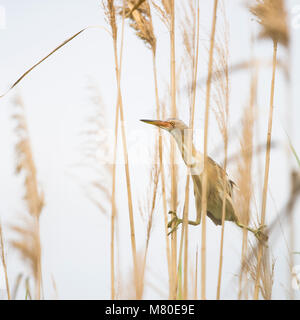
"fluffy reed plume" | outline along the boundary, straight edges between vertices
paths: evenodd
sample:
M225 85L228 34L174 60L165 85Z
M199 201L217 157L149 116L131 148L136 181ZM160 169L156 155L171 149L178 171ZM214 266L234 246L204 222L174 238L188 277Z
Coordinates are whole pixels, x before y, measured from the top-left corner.
M171 25L171 17L172 5L171 0L162 0L158 1L152 1L152 3L154 7L159 15L161 20L167 27L170 31Z
M226 172L227 168L228 144L228 132L229 110L229 104L230 88L228 60L229 58L229 27L226 15L224 2L220 2L220 11L223 16L222 32L217 38L215 52L215 60L214 69L217 69L216 76L217 78L215 83L213 96L216 106L213 110L216 116L219 129L223 139L224 155L224 160L223 164L224 172ZM216 298L220 299L223 258L224 234L226 206L226 178L224 175L223 184L224 192L223 190L222 211L222 226L221 233L220 254L219 261L218 280Z
M201 242L201 298L206 300L206 222L207 200L207 171L208 131L209 114L210 108L211 89L211 85L213 65L213 57L215 41L215 35L217 15L218 0L214 0L213 17L212 22L212 26L210 40L209 58L208 67L208 73L206 85L206 96L205 109L204 132L204 164L202 184L202 198L201 209L202 207L201 216L202 229Z
M286 19L286 12L283 0L257 0L255 5L250 7L250 12L256 17L262 28L260 33L260 37L269 38L273 41L273 65L271 85L269 115L266 147L265 168L261 216L261 227L265 224L267 197L268 184L270 160L271 138L272 132L273 112L275 85L275 76L277 61L277 50L278 42L285 46L288 46L289 40L289 36ZM259 245L256 284L254 294L254 299L258 299L259 295L259 285L261 270L261 263L263 251L262 245Z
M80 164L87 168L92 170L91 177L87 174L88 179L88 183L84 183L82 186L85 194L96 206L102 214L107 215L108 211L106 204L111 202L111 185L108 181L112 178L112 160L110 156L110 142L107 135L108 129L106 125L106 118L104 104L101 98L99 91L92 82L88 87L88 88L91 93L91 101L89 114L83 125L85 127L81 133L82 140L81 153L83 158Z
M4 273L6 287L7 297L9 301L11 299L9 282L8 279L7 265L6 262L4 244L3 235L3 231L1 221L0 222L0 256L3 269Z
M147 47L151 48L155 53L156 47L156 38L154 34L151 15L150 8L148 1L145 1L138 6L134 11L132 11L135 6L136 2L135 0L125 0L125 14L130 20L130 27L134 29L138 37L143 40ZM118 14L122 15L123 11L121 7Z
M284 0L256 0L256 4L250 7L250 12L256 17L258 22L261 26L261 30L259 34L259 38L271 39L275 42L280 43L285 46L288 46L289 42L289 34L287 22L287 16L285 8Z
M114 0L103 0L102 2L102 6L104 10L106 21L109 26L110 24L113 39L117 39L117 31L116 16L116 12L115 7Z
M41 299L41 285L42 281L41 262L40 224L40 217L44 204L44 197L38 185L36 168L34 163L27 124L25 115L23 102L20 96L16 96L14 103L18 109L14 117L16 121L16 127L15 132L18 137L18 141L15 148L17 162L16 163L16 174L24 174L24 185L25 193L24 198L29 215L23 218L24 226L13 226L12 228L20 238L12 242L12 244L21 254L23 258L29 262L35 281L35 293L36 299Z
M261 262L261 266L262 266L260 279L259 286L262 297L266 300L271 300L272 296L272 290L274 279L274 270L275 264L274 259L270 264L270 255L268 247L263 247L263 253ZM257 247L250 245L250 249L252 252L252 259L246 261L245 267L245 271L249 274L255 288L257 284L257 267L259 256L259 252Z
M117 31L113 31L116 27L116 11L113 0L108 0L103 2L110 26L112 30L115 66L115 70L117 83L117 100L116 105L115 128L114 155L113 179L112 186L112 210L111 233L111 296L113 300L115 297L114 272L114 238L115 232L114 227L116 214L115 195L116 181L115 170L117 141L119 117L120 115L121 127L121 131L123 146L123 153L125 164L124 166L126 179L128 207L130 227L131 245L135 280L136 297L138 294L138 283L137 258L136 247L135 232L133 211L133 207L131 185L129 167L128 155L124 116L123 105L121 90L121 80L122 60L124 32L125 8L125 2L123 2L122 19L122 30L120 52L120 56L118 56L119 53L117 45Z

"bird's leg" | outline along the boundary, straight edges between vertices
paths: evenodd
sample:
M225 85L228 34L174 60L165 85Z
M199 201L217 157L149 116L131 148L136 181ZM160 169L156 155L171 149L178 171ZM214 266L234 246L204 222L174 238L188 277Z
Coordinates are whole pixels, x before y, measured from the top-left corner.
M263 231L262 231L266 226L267 225L262 225L260 226L256 229L254 229L241 223L238 220L234 222L241 228L244 228L253 233L258 240L266 242L268 239L268 238L267 234L263 233Z
M179 218L178 219L177 213L173 211L169 211L169 215L170 213L173 217L169 223L168 224L168 228L172 228L170 232L167 234L169 235L175 231L182 222L183 224L184 220ZM200 224L200 217L197 216L197 217L196 221L194 221L188 220L188 224L193 225L195 226Z

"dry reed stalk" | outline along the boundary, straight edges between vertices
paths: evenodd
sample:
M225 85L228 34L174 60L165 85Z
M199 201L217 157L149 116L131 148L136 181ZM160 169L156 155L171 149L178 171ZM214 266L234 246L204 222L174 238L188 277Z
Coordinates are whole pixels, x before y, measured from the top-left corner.
M195 280L194 295L194 300L197 300L198 296L198 248L197 246L196 254L195 269Z
M160 0L160 5L152 1L153 5L159 14L161 19L167 27L169 32L170 42L170 85L171 107L171 117L175 118L177 114L176 103L176 72L175 49L175 15L174 0ZM176 283L177 275L177 233L175 230L171 235L171 264L170 299L176 299L177 293L177 281ZM177 206L177 168L175 164L175 144L172 138L170 136L170 146L171 188L171 200L170 207L171 211L176 212Z
M217 12L218 0L214 0L213 17L212 22L212 26L210 40L209 58L208 69L208 73L206 87L206 96L205 111L204 134L204 164L202 184L202 202L201 206L202 210L201 215L202 224L201 247L201 298L202 300L206 299L206 227L207 193L207 155L208 133L208 127L210 104L210 100L211 84L213 65L213 56L215 40L215 32L216 28Z
M163 162L163 158L162 141L161 131L159 131L158 141L158 145L159 153L158 153L160 172L161 177L162 197L163 206L165 234L166 248L166 252L168 269L169 285L169 297L171 294L171 255L169 238L168 233L168 225L167 206L166 193L165 178L165 174ZM156 55L157 54L153 53L153 68L155 88L156 105L157 111L156 111L158 120L160 117L161 111L158 93L157 73L156 60Z
M221 6L220 11L222 12L224 23L224 32L220 40L216 45L216 52L215 67L221 72L217 75L218 79L216 85L216 91L215 96L216 108L215 112L219 129L223 138L224 152L224 163L223 167L225 175L227 169L228 137L229 106L229 93L230 95L228 63L229 55L229 27L226 15L224 2L221 2ZM218 278L216 298L218 300L220 299L223 258L224 234L226 207L226 177L223 175L223 188L222 211L222 218L221 235L220 250L219 263Z
M113 31L113 43L115 64L115 68L117 84L117 89L118 93L117 100L116 113L120 112L121 130L122 139L123 145L123 154L125 163L124 165L125 169L127 192L127 196L129 213L130 231L132 254L135 280L136 298L139 294L138 292L139 284L138 286L137 257L136 248L135 233L132 198L132 195L130 178L127 143L124 120L123 104L120 83L121 78L122 62L123 45L124 33L125 9L125 2L123 3L122 16L122 25L121 44L119 62L118 58L117 37L116 23L115 20L115 9L113 0L108 0L108 8L110 13L109 17L110 24ZM114 130L117 130L116 126ZM112 229L113 227L113 221L112 223ZM113 19L110 17L114 17Z
M181 298L182 284L182 255L183 249L185 246L184 255L184 268L187 267L187 263L185 259L188 259L188 252L187 247L188 245L187 240L188 238L186 234L188 231L187 226L185 229L183 225L182 229L180 241L178 260L178 263L176 275L176 281L177 285L179 282L179 289L177 295L178 296L180 291L180 296L178 297L181 301L181 299L186 300L187 292L187 271L184 271L184 283L183 294ZM189 210L189 203L188 199L189 193L188 189L189 185L189 179L187 179L187 185L186 183L187 188L185 190L185 195L183 213L183 219L185 219L188 214Z
M54 49L51 52L41 59L31 67L24 72L6 91L2 94L0 95L0 99L7 95L10 91L14 88L32 71L42 63L45 61L52 55L59 50L78 36L82 33L90 29L98 28L103 29L110 34L110 33L107 29L102 27L103 26L89 26L87 27L82 29L67 39Z
M160 106L158 92L157 74L156 61L156 38L153 29L152 19L150 7L148 1L146 1L136 3L132 0L126 0L125 3L125 7L126 17L131 20L130 26L135 30L137 37L144 41L147 47L151 49L152 54L152 58L154 78L155 91L156 109L156 114L158 120L160 116ZM155 167L158 166L155 164L159 163L160 168L156 169L161 172L162 185L163 201L165 221L166 246L169 280L170 281L171 274L170 269L170 249L168 237L166 203L165 188L164 170L162 162L162 144L161 135L159 134L157 147L159 151L156 155L156 158L154 159ZM139 293L141 298L143 287L143 282L144 281L140 280L140 285L141 289ZM147 254L148 246L148 240L145 253L144 262L145 263ZM144 272L145 266L144 264L142 272L142 277L144 277ZM154 207L151 210L152 213L154 211ZM137 3L140 5L137 7Z
M115 245L115 222L117 214L116 203L116 166L118 135L119 112L119 109L117 104L116 109L115 119L114 134L114 145L113 156L112 179L112 185L111 208L111 241L110 245L111 253L111 299L114 300L115 298L115 249L114 251Z
M23 277L23 274L21 273L19 273L15 281L12 291L12 296L11 294L12 300L16 300L17 295L18 291L19 288Z
M158 186L160 171L159 165L157 164L158 150L158 139L155 147L155 151L153 159L154 164L151 170L150 175L150 186L147 195L151 195L151 198L148 197L145 210L141 206L140 211L143 212L147 212L148 214L147 228L145 250L142 265L140 277L139 282L139 295L138 299L142 299L143 294L144 290L144 284L146 264L147 257L150 239L152 229L153 225L153 218L156 205L158 190Z
M265 225L266 208L267 202L268 183L269 175L270 160L271 140L272 127L273 117L273 106L275 86L276 58L277 60L277 43L278 42L274 41L273 54L273 67L271 85L270 109L269 114L268 127L267 138L266 151L265 166L264 179L263 194L261 214L261 218L260 225L263 226ZM254 295L254 299L257 300L259 296L259 281L261 270L261 260L263 252L263 247L261 244L259 247L258 259L257 270L257 276Z
M156 109L157 117L159 117L160 111L158 96L157 82L156 67L155 57L156 53L156 38L154 34L151 14L150 7L148 1L140 1L128 0L124 2L125 8L125 13L127 18L131 20L130 26L135 30L137 37L144 41L147 47L151 49L152 53L155 85ZM143 266L141 274L142 278L138 280L140 289L138 298L141 299L142 297L144 285L143 281L145 269L146 258L147 256L150 232L152 225L152 216L154 211L155 205L156 193L153 199L154 199L153 206L151 210L151 223L148 227L147 236L146 247ZM157 164L159 161L159 153L156 153L154 161L157 172L159 172L159 168L157 168ZM158 179L156 182L156 188L157 190ZM166 201L165 196L163 201ZM168 257L169 255L167 251Z
M270 161L270 152L273 116L273 110L275 86L275 79L277 60L277 54L278 42L285 46L288 46L289 40L289 35L286 20L286 13L283 0L273 1L275 0L257 0L255 5L250 8L251 13L256 16L261 27L260 38L270 38L273 42L273 59L272 74L270 100L268 125L266 149L265 166L264 179L260 225L263 226L265 222L267 199L268 184ZM256 301L259 297L259 287L261 271L261 264L263 252L263 246L259 244L258 252L257 271L254 295Z
M290 234L289 241L289 249L288 247L289 253L289 267L288 274L290 286L289 289L289 297L290 301L295 299L295 295L294 290L292 286L293 276L293 269L295 265L294 253L295 245L295 221L292 210L294 208L290 207L289 207L287 212L289 228L289 236ZM292 167L290 162L289 161L290 166L290 170L291 176L290 181L290 185L293 186L292 175ZM288 160L288 162L290 158L287 152Z
M289 283L290 284L289 291L289 299L294 301L295 297L295 291L292 287L293 277L293 268L295 265L295 257L294 253L295 249L295 238L296 240L295 234L296 226L295 219L292 212L287 212L289 228L289 265L290 267L288 271ZM288 124L287 128L288 132L288 136L293 136L293 104L292 99L293 101L292 86L289 80L288 82L287 87L287 100L286 105L290 107L286 107L286 123ZM293 169L293 161L292 152L288 146L286 148L286 154L288 170L291 174ZM291 64L292 58L288 58L289 64ZM292 187L292 179L290 179L290 187ZM291 70L290 66L288 69ZM292 191L290 188L290 192Z
M289 283L289 300L295 300L295 291L292 287L293 279L293 268L295 264L295 257L294 253L295 245L295 227L296 225L294 217L291 213L287 213L288 218L289 232L289 265L290 267L288 271ZM286 88L287 92L286 97L286 106L288 106L286 109L286 119L285 119L287 126L287 133L289 137L293 136L294 127L293 122L294 111L293 100L293 87L291 82L291 77L289 76L286 83ZM291 174L293 169L293 159L292 152L288 145L286 145L286 158L288 170ZM288 55L287 60L287 74L290 75L292 64L292 57L291 50L288 50L287 55ZM290 182L290 188L292 185L292 179Z
M244 111L243 124L243 133L241 141L241 158L238 169L238 178L237 182L239 186L239 197L236 202L238 207L237 213L240 220L245 226L249 225L250 219L250 206L252 195L252 174L253 152L253 138L254 116L254 110L256 98L257 82L256 70L252 76L251 85L249 105ZM247 252L248 231L245 227L243 230L243 237L241 257L241 264L244 265ZM247 286L243 284L243 277L247 282L247 276L244 277L244 269L241 270L239 277L239 288L238 299L242 299L242 288Z
M184 270L183 295L183 300L187 300L188 296L188 251L188 223L189 203L189 187L190 183L189 176L187 176L186 186L185 193L185 200L183 217L185 225L183 225L182 230L182 238L184 235L184 262L183 266Z
M291 192L289 198L287 202L281 209L276 219L272 221L272 222L268 228L268 236L273 232L273 246L275 243L279 238L276 234L277 229L276 229L284 217L288 218L287 213L291 214L292 213L297 200L300 194L300 175L298 171L293 171L291 175L291 179L292 183ZM260 243L256 243L256 245L254 246L250 244L250 248L249 253L242 264L240 269L244 269L244 272L248 272L251 276L254 282L256 281L257 268L258 256L258 250ZM262 267L262 272L265 273L264 277L268 276L269 282L273 275L274 261L271 265L268 261L269 269ZM260 282L259 287L261 288L266 287L269 291L268 296L272 295L269 289L272 289L271 286L266 284L264 285L260 277ZM261 260L266 259L263 253ZM268 251L263 251L266 252L268 255ZM253 270L250 273L249 270ZM265 249L269 248L263 247Z
M1 260L2 264L4 273L6 288L7 296L8 300L11 300L10 290L8 278L7 267L5 255L4 242L3 237L3 233L1 221L0 222L0 242L1 252L0 250Z
M191 78L191 86L189 91L190 105L190 114L189 127L192 133L193 132L194 124L195 105L196 97L196 85L198 70L199 42L199 1L189 0L182 23L183 35L183 42L187 58L185 60L186 64L187 76L190 81ZM190 180L189 169L187 169L187 175L185 187L185 197L183 213L183 223L180 244L179 261L181 261L183 247L182 243L184 238L184 264L183 268L184 272L183 293L183 300L187 299L188 287L188 223L189 201L189 194ZM193 142L191 138L191 140L189 140L191 147Z
M176 118L177 114L176 105L176 72L175 49L175 7L174 0L167 1L162 1L165 8L165 13L169 9L170 23L170 78L171 112L171 117ZM171 144L170 153L171 177L171 211L176 212L177 208L177 197L178 199L177 190L177 168L175 162L175 143L171 136L170 139L170 146ZM176 231L171 234L171 239L172 273L174 281L172 287L173 291L171 295L171 299L176 299L177 295L177 235Z
M136 300L137 298L137 293L136 288L131 284L135 283L136 279L142 279L142 269L144 258L144 254L142 251L138 251L137 254L137 268L135 269L134 267L130 268L129 272L120 276L120 285L116 299L123 300ZM137 290L141 290L140 285ZM135 273L138 272L137 274Z
M116 199L115 201L116 193L116 164L117 150L118 136L119 114L119 104L117 100L115 116L114 135L113 163L112 166L112 185L111 208L111 233L110 246L111 256L110 260L111 266L110 265L111 277L111 299L115 300L116 295L115 290L115 221L117 213L116 206ZM114 44L114 50L117 50L117 33L116 14L116 10L114 4L114 0L108 0L102 2L105 14L107 21L111 28L113 42Z
M33 158L28 129L24 112L23 102L20 97L16 97L15 102L16 106L21 110L13 116L17 123L15 131L19 139L15 147L17 159L16 169L16 173L25 173L25 179L24 183L25 191L24 199L27 205L30 216L24 219L25 224L23 227L13 226L12 229L20 236L20 240L13 241L12 244L21 254L24 259L29 261L35 280L35 284L36 288L35 293L37 299L41 299L41 286L42 282L41 261L40 225L39 219L44 205L44 197L38 186L36 169Z
M140 17L143 13L138 12L133 16L136 21L136 25L139 26L140 31L136 34L139 36L139 34L147 35L149 36L143 36L142 40L144 40L150 46L152 53L152 60L154 80L155 95L156 109L156 116L158 120L161 116L161 108L159 99L158 88L157 72L156 59L156 38L153 29L152 17L150 7L147 1L144 5L144 15L147 17L143 19ZM162 140L161 131L159 131L158 142L158 159L154 159L159 162L159 168L161 177L162 195L163 206L164 216L165 234L166 246L166 252L168 268L169 284L169 291L171 287L171 260L170 245L168 235L168 229L167 204L165 188L165 176L163 163ZM171 292L168 293L171 295Z
M274 280L274 269L275 265L274 260L270 265L269 251L267 247L263 247L264 251L261 260L261 274L259 283L259 287L262 295L265 300L271 300L272 296L272 288ZM251 260L247 260L244 266L245 270L250 276L254 284L254 289L257 284L257 267L259 256L259 247L254 247L250 245L251 253L252 251L252 256Z
M166 184L164 167L163 160L162 136L160 133L159 135L159 161L161 177L162 195L163 202L164 220L165 233L166 249L166 253L168 266L169 284L169 297L171 297L174 279L172 277L172 272L171 251L169 237L168 232L169 234L168 225L167 203L166 194ZM162 104L161 109L161 118L164 119L165 117L165 106L166 105Z

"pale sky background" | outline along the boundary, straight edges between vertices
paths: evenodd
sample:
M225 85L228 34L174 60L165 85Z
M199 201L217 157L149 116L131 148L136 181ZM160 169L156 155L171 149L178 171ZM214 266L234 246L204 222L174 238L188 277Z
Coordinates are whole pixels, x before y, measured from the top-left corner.
M113 52L111 37L102 29L91 29L83 33L37 68L0 102L0 146L1 154L0 177L0 214L5 236L9 279L12 286L20 272L28 276L28 269L8 242L15 236L10 231L10 225L18 223L26 211L22 199L23 191L21 178L14 175L14 123L11 118L14 111L13 98L17 93L23 97L39 183L44 192L46 205L41 215L41 232L43 255L43 272L45 299L110 299L110 293L110 233L110 204L100 192L94 194L104 207L105 215L86 197L91 181L106 181L105 177L81 166L86 141L82 137L81 133L88 127L88 118L95 116L92 98L96 91L87 88L92 82L101 95L104 119L100 120L108 133L113 130L116 93ZM92 0L0 0L5 23L0 30L0 93L4 92L24 71L66 39L84 27L91 25L106 26L100 1ZM144 249L146 224L139 211L139 203L145 199L149 184L149 154L153 147L154 128L146 126L138 120L144 118L154 118L155 108L151 53L135 35L127 25L125 29L122 88L128 144L138 251ZM278 68L274 109L273 138L279 146L272 151L267 214L267 222L272 221L289 196L289 165L296 167L294 159L287 161L286 150L287 140L285 131L289 132L295 148L300 153L299 125L300 113L298 98L300 87L300 26L294 25L291 29L291 44L290 57L284 48L279 47L279 59L290 62L292 86L288 85L283 73ZM167 274L161 200L159 195L159 205L155 212L153 233L150 242L146 280L148 284L145 293L145 299L167 298ZM249 14L242 0L226 0L226 6L230 29L230 64L246 61L251 57L251 34L256 35L258 30L257 24ZM235 299L237 295L237 273L240 260L242 232L234 224L227 222L225 230L224 265L221 298ZM124 182L123 155L120 147L118 153L117 207L120 218L120 271L125 282L132 268L126 188ZM243 70L231 75L230 125L232 129L230 137L230 154L238 153L241 128L239 121L249 96L249 74ZM290 237L283 221L281 232L277 233L278 241L273 245L270 240L270 248L275 261L275 272L273 298L284 299L288 298L288 252L285 240ZM220 230L208 219L207 228L207 297L215 299L219 256ZM167 29L154 17L155 31L158 38L157 51L157 61L159 73L159 89L161 98L168 97L167 84L169 77L169 50ZM200 45L199 78L205 77L213 0L200 0ZM270 67L262 67L259 74L258 97L258 106L261 129L256 138L256 143L265 141L271 71ZM198 148L202 148L205 91L202 87L197 96L195 128L195 142ZM208 146L211 154L220 163L224 155L211 153L222 142L212 112ZM270 41L260 41L255 43L254 54L257 58L271 59L273 46ZM201 228L190 227L190 262L194 266L196 248L200 246ZM184 89L178 102L179 114L184 121L188 121L188 104ZM253 175L257 183L255 192L257 206L260 210L260 200L262 176L256 164ZM290 23L297 18L300 0L287 0ZM177 61L179 67L182 51L182 42L177 36ZM236 164L230 163L228 174L234 179L236 172ZM179 189L180 209L184 200L183 185ZM107 152L101 147L97 155L104 160ZM300 251L300 237L296 235L295 250ZM182 176L179 181L184 181L184 165L179 157ZM295 216L296 231L300 225L299 214ZM194 199L191 195L191 210L194 215ZM300 264L300 259L295 254L295 264ZM57 296L53 287L53 278L57 287ZM183 79L183 69L177 74ZM110 189L110 181L108 177L106 186ZM99 170L104 173L104 167L100 165ZM0 265L0 278L4 274ZM298 203L295 213L300 212ZM19 299L25 298L20 291ZM221 23L218 30L222 34ZM0 279L0 290L3 283Z

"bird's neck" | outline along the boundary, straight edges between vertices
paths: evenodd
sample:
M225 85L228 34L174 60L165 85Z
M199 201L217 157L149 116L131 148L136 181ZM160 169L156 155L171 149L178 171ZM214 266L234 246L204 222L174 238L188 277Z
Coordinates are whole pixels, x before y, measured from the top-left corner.
M203 166L202 161L202 155L198 153L197 153L192 141L192 130L187 128L186 130L175 129L170 132L176 141L180 152L181 152L183 160L188 167L198 169Z

